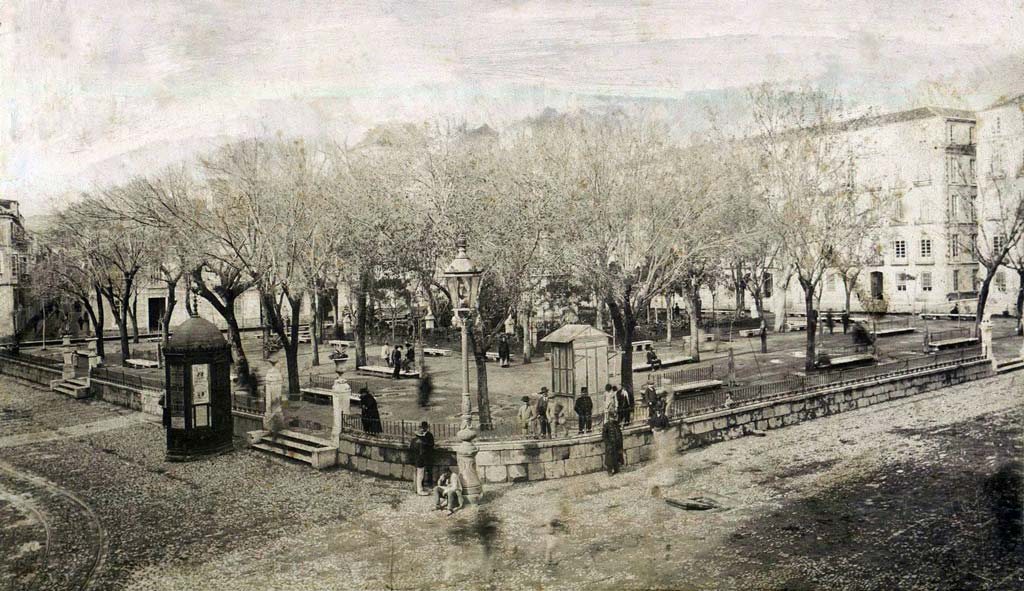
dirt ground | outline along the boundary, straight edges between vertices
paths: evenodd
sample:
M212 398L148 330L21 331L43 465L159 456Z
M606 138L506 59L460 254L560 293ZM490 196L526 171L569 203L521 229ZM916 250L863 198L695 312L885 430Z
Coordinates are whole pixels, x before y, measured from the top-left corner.
M664 458L611 477L599 474L531 484L488 487L484 504L450 515L430 510L431 500L413 495L409 483L381 480L339 470L321 472L244 449L200 462L167 465L162 458L163 433L158 424L127 420L123 410L98 402L80 403L0 378L4 425L16 425L15 435L0 436L0 515L4 516L0 540L9 551L0 562L0 586L23 589L35 579L41 589L60 589L91 576L96 588L181 590L436 589L1019 589L1024 585L1024 552L1020 552L1020 472L1007 468L1023 451L1024 372L929 393ZM669 503L694 497L712 499L721 507L706 511L683 510ZM84 501L74 507L62 490ZM44 553L47 530L54 552Z

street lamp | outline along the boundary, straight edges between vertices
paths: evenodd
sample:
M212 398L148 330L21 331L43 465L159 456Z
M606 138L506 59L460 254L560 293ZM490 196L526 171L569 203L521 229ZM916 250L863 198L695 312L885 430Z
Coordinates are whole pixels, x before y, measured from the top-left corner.
M462 442L457 450L457 460L466 498L474 503L480 499L482 492L482 487L476 471L475 460L477 449L472 441L478 435L472 427L472 415L469 385L469 323L472 312L477 306L477 298L480 287L482 271L466 253L466 239L462 237L456 240L457 255L444 270L443 277L451 300L453 311L460 319L461 329L463 371L462 414L462 428L456 435Z

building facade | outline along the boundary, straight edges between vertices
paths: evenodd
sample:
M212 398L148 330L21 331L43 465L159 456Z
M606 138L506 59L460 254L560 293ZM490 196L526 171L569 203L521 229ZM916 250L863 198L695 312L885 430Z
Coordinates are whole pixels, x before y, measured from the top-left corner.
M0 200L0 342L14 338L23 323L22 312L25 308L28 270L29 240L24 228L24 221L20 212L18 202L11 200Z
M981 249L1000 247L999 241L1004 240L1009 210L1024 200L1024 94L1013 98L997 102L980 112L978 116L979 135L977 176L979 189L979 221L982 239L986 242ZM1021 287L1021 268L1024 268L1024 243L1018 242L1005 263L997 271L990 288L986 312L1015 314L1017 298Z

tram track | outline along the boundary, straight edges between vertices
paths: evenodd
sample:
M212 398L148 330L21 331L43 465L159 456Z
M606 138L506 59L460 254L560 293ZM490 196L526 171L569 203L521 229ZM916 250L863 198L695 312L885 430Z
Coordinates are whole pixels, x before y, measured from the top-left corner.
M33 575L29 589L40 591L63 590L88 591L94 588L97 574L102 570L107 554L107 534L92 508L75 493L45 479L22 471L0 459L0 490L6 490L15 505L34 515L44 529L45 539L38 570ZM59 556L60 562L50 562Z

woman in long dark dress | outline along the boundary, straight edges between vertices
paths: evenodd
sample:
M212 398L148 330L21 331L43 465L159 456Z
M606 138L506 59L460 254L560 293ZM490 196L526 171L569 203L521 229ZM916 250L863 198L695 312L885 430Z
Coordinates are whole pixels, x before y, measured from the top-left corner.
M380 418L377 401L365 386L360 389L361 422L364 432L374 434L380 433L382 431Z
M605 451L604 456L604 463L609 475L612 475L618 472L620 466L623 462L623 438L621 428L618 422L612 418L606 418L602 430L602 437L604 444Z

